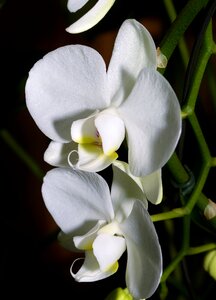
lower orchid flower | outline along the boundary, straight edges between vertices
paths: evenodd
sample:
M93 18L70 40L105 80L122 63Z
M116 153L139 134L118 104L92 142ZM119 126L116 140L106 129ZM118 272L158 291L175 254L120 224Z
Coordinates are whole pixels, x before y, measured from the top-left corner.
M110 9L114 3L116 1L114 0L98 0L92 8L84 15L70 26L66 29L69 33L78 33L83 32L91 28L99 22L106 14ZM89 0L68 0L68 2L67 6L70 12L75 12L84 6Z
M65 247L73 251L80 251L85 253L85 257L78 260L83 259L83 263L78 272L73 271L77 260L74 261L71 267L71 273L75 280L79 282L91 282L103 279L115 273L118 268L120 256L127 250L126 285L131 295L136 299L141 299L150 297L156 290L160 281L162 270L162 256L157 234L147 209L147 201L142 189L137 184L134 180L118 167L113 166L113 180L111 192L107 183L101 176L95 173L79 171L61 168L56 168L48 172L44 179L42 190L44 200L47 207L57 224L61 229L59 236L60 243Z
M114 162L118 156L117 152L123 141L127 140L128 150L128 160L131 173L136 176L144 176L161 168L168 160L176 147L181 131L181 113L178 100L172 88L166 79L157 71L158 55L153 39L145 27L135 20L126 20L122 25L118 33L115 43L112 56L107 70L104 62L99 53L92 48L80 45L65 46L48 53L44 58L37 62L31 70L26 85L26 102L29 111L40 129L52 140L44 156L45 161L55 166L65 167L70 165L81 170L93 172L101 171Z

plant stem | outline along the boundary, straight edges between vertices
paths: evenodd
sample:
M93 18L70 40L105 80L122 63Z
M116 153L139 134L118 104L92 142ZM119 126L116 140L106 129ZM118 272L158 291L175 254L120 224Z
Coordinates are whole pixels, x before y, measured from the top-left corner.
M166 34L161 43L160 48L163 54L166 55L166 56L168 60L171 56L176 47L179 42L180 39L183 35L188 27L197 15L206 5L209 1L210 0L189 0L178 16L172 24Z
M185 70L188 64L189 58L189 54L188 50L184 37L183 37L179 39L178 46L180 51L181 57L185 68ZM175 8L172 0L164 0L164 5L171 22L174 22L177 16Z
M0 136L5 143L13 150L16 154L26 165L38 179L42 180L44 173L42 170L31 156L21 147L9 132L5 129L1 129L0 132Z
M195 106L199 92L201 83L206 69L207 64L213 52L213 45L214 45L212 37L212 22L210 22L207 28L202 45L200 50L198 59L194 70L193 71L193 76L191 79L192 84L191 85L189 90L187 94L187 101L185 105L184 105L182 109L182 113L184 116L188 116L192 114L194 112Z
M216 249L216 244L214 243L211 243L207 244L195 247L190 247L187 251L187 255L194 255L198 254L212 250Z

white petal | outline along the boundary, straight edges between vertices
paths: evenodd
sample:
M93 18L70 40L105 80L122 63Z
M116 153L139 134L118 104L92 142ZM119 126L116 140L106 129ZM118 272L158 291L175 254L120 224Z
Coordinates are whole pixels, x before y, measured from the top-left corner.
M148 200L153 204L158 204L162 201L163 195L163 190L161 173L161 169L158 170L146 176L140 178L141 183L144 191Z
M120 105L123 100L128 97L135 83L140 72L144 67L148 67L156 69L157 65L157 58L156 47L152 38L150 34L144 26L140 23L133 19L129 19L124 22L120 28L115 43L110 63L108 69L108 77L109 83L112 102L115 106Z
M103 60L99 53L89 47L77 45L72 45L59 48L49 53L36 63L31 70L26 85L26 100L29 111L40 129L52 140L60 142L67 142L71 141L70 129L73 121L87 116L99 109L104 109L109 105L108 98L106 78L106 68Z
M125 128L124 123L113 111L108 109L98 115L95 120L95 124L100 136L101 137L103 150L106 155L110 155L118 149L122 143L124 139L125 135Z
M91 282L99 280L106 278L110 276L116 272L118 268L118 264L114 264L116 265L111 269L105 272L101 271L98 263L93 253L93 251L86 251L85 254L85 258L84 263L77 273L75 274L72 269L73 269L74 263L72 264L71 269L71 274L77 282Z
M142 190L146 197L151 203L155 204L159 204L162 200L163 195L163 191L161 173L161 169L158 170L150 174L143 177L137 177L132 174L129 168L128 164L122 161L117 160L113 162L113 165L120 169L129 175L137 184Z
M108 271L119 259L122 255L126 249L126 245L125 240L123 237L110 235L111 234L99 234L95 240L94 239L93 248L93 252L99 264L101 270L104 271Z
M113 164L113 181L111 189L111 198L113 203L114 209L116 215L116 219L120 222L124 219L128 217L128 216L131 212L133 205L135 199L142 200L146 208L147 208L147 203L145 195L142 190L130 176L120 169Z
M85 234L81 236L76 236L73 238L74 242L75 247L82 250L92 250L92 245L97 235L98 230L104 225L106 224L105 221L101 220L99 220L95 226L89 231Z
M145 67L142 71L133 90L127 100L119 107L118 111L125 124L127 135L129 154L129 166L133 175L138 176L145 176L161 168L168 160L174 151L180 136L181 130L181 113L178 100L172 88L166 79L156 71Z
M77 21L67 28L65 29L70 33L74 33L72 34L79 33L85 31L89 29L98 23L106 14L112 6L114 4L115 0L98 0L96 4L83 16Z
M148 298L155 292L159 284L162 272L162 257L161 250L156 231L147 210L143 207L142 202L136 201L130 215L120 226L120 227L124 234L126 241L128 257L126 275L126 284L132 296L137 299Z
M94 226L98 220L104 220L108 222L113 218L114 214L110 197L109 187L103 178L97 174L79 171L78 170L57 168L48 172L44 179L44 182L42 186L42 194L47 208L58 225L64 233L74 233L74 235L80 235L84 234Z
M101 146L96 145L92 144L79 144L78 148L78 152L79 158L77 163L74 167L84 171L93 172L98 172L104 169L110 165L112 164L112 162L116 160L118 156L116 152L112 153L109 155L105 155Z
M72 141L72 142L64 144L52 141L49 145L44 154L44 160L48 163L53 166L61 167L65 167L69 166L68 163L68 156L71 151L75 149L77 149L77 144Z
M89 0L68 0L67 7L70 12L75 12L84 6L88 1Z
M97 114L98 113L94 113L94 114L86 118L78 120L73 122L71 129L71 136L74 142L75 141L77 143L93 143L97 141L99 141L99 139L96 127L95 126L95 117Z

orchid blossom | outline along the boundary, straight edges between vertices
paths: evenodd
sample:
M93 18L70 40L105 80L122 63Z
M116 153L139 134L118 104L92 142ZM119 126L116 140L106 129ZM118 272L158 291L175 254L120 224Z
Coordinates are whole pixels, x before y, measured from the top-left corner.
M52 140L44 156L45 161L54 166L71 166L84 171L97 172L104 169L115 161L118 156L117 151L126 138L128 147L128 160L131 173L135 176L144 176L161 168L168 160L176 147L181 131L181 116L179 103L174 91L167 80L157 70L157 51L150 33L138 22L134 20L126 20L122 25L118 33L109 65L107 70L104 62L99 53L90 47L79 45L64 46L49 53L42 59L35 64L30 72L26 85L26 100L29 111L40 129Z
M115 273L118 268L118 260L127 249L126 285L131 295L136 299L141 299L150 297L156 290L160 281L162 270L162 259L161 250L155 228L147 210L147 201L144 192L135 181L123 171L119 167L113 166L113 180L111 193L108 185L104 179L96 173L71 170L67 168L55 168L48 172L44 179L42 190L43 196L46 206L57 224L61 229L59 236L60 243L69 250L85 252L85 257L77 260L83 260L81 268L75 274L74 267L77 261L74 261L71 267L71 274L77 282L91 282L103 279ZM154 186L156 190L160 189L157 183Z
M79 19L67 28L65 29L70 33L79 33L87 30L91 28L95 25L105 16L112 6L114 4L115 0L98 0L94 6L84 15ZM71 12L75 12L84 6L89 0L68 0L68 2L67 6L69 11Z

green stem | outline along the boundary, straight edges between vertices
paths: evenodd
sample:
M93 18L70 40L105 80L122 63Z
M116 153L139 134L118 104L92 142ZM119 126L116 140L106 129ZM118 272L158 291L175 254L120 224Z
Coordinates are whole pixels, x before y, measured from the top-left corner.
M172 24L166 34L161 43L160 47L163 54L165 54L168 59L170 58L180 39L183 35L188 27L203 7L205 7L209 0L189 0L178 16Z
M199 57L193 75L194 73L192 80L193 83L190 88L187 98L187 102L182 109L182 113L184 116L188 116L192 114L194 112L195 106L199 92L202 79L206 69L207 64L213 52L213 47L214 43L212 39L212 22L210 22L207 28L203 42L202 46L200 50Z
M173 4L172 0L163 0L165 8L169 17L171 22L173 22L176 18L177 15L176 12L175 8Z
M186 215L191 213L190 212L186 207L182 207L180 208L176 208L170 211L162 213L152 215L151 218L153 222L155 222L167 220L177 218L181 218Z
M203 161L210 167L211 167L212 163L212 158L207 144L204 136L200 127L199 123L195 114L191 114L193 115L189 116L189 121L193 129L193 131L197 140L198 144L199 147L201 152Z
M208 148L203 135L195 114L194 114L189 117L189 121L191 122L192 127L200 148L203 162L197 179L196 184L190 197L187 202L186 206L181 208L177 208L172 210L171 211L153 215L151 217L153 222L182 217L191 213L195 205L199 199L202 192L203 187L207 178L210 168L212 164L212 159ZM177 183L182 184L187 183L189 178L188 174L182 165L179 159L176 154L174 154L168 164L170 170Z
M5 143L13 150L16 154L26 165L38 179L42 180L43 176L44 178L44 173L38 165L30 155L21 147L9 132L5 129L1 129L0 132L0 136Z
M189 179L189 175L185 168L183 166L181 162L176 153L175 151L167 163L166 166L171 173L173 178L177 184L182 185L186 183Z
M161 213L152 215L151 218L153 222L169 220L177 218L181 218L187 215L190 215L191 211L191 206L194 207L191 205L190 204L183 207L174 209L168 212ZM200 211L203 213L206 207L209 203L209 201L207 197L202 193L201 192L197 199L196 193L192 198L192 201L193 203L195 198L195 202ZM216 228L216 217L212 218L213 219L208 220L208 223L213 227L211 228Z
M161 281L161 282L165 282L171 273L175 270L177 266L181 261L184 257L188 251L190 239L190 216L185 216L183 219L183 239L181 249L175 258L165 269L162 276Z
M151 218L153 222L161 221L169 219L180 218L184 216L189 215L192 211L196 203L199 202L199 206L201 206L201 202L204 207L207 205L205 200L202 196L202 190L209 172L209 167L205 165L204 164L200 172L200 175L197 180L196 186L195 186L191 195L185 207L177 208L174 209L170 211L162 213L152 215Z
M185 70L188 64L189 58L189 54L188 50L184 37L183 37L179 39L179 41L178 45L182 59L185 68ZM173 22L176 18L177 16L175 8L172 0L164 0L164 5L171 22Z
M195 205L198 201L200 197L204 185L209 171L209 167L205 165L204 164L200 172L200 176L199 176L195 187L185 207L178 208L171 210L171 211L153 215L151 217L152 221L155 222L169 219L178 218L185 216L190 214L193 209ZM200 202L205 201L201 197Z
M184 249L182 249L176 256L172 262L166 267L162 275L161 279L161 283L165 282L169 276L174 270L186 254Z
M212 159L209 150L202 132L195 114L194 114L189 117L189 120L193 129L193 131L196 137L201 153L203 162L197 179L196 185L194 189L186 206L189 210L190 211L191 211L198 200L201 193L204 185L206 181L211 165Z
M188 114L188 118L191 125L197 141L199 146L202 157L202 164L196 184L192 193L185 207L175 209L171 211L156 215L152 216L152 220L155 221L164 220L170 218L178 218L186 215L190 213L199 199L202 192L203 187L207 178L210 168L215 162L215 161L211 156L203 134L198 122L198 121L194 112L194 108L198 95L201 82L207 63L212 52L212 29L211 22L206 32L204 41L199 58L198 68L195 71L195 80L197 80L196 84L192 85L187 103L187 111L190 111L190 114ZM177 184L182 185L187 183L189 179L189 175L185 169L175 153L174 153L170 160L168 161L167 166L171 173Z
M177 266L186 255L194 255L198 254L212 250L216 249L216 245L215 243L211 243L195 247L189 247L189 229L188 225L189 217L187 221L186 219L184 234L183 233L184 240L182 246L182 248L175 258L165 269L161 278L161 283L164 283L170 275L176 268Z
M194 255L198 254L212 250L216 249L216 244L214 243L208 243L210 244L206 244L201 246L194 247L190 247L187 251L186 255Z

